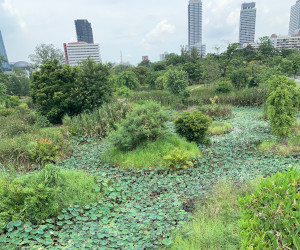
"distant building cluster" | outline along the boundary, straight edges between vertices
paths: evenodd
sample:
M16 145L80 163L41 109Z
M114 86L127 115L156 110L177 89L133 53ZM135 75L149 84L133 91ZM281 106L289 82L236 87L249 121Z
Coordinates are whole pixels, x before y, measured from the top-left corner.
M90 58L96 61L97 63L101 61L100 52L100 46L98 43L94 43L93 32L91 24L87 19L78 19L73 22L75 22L75 26L77 38L77 42L65 43L63 44L65 57L65 63L73 66L79 64L84 60ZM187 47L190 52L192 48L196 48L201 56L206 56L206 45L202 42L203 37L202 30L203 25L202 20L203 16L202 9L202 0L189 0L188 5L188 43ZM295 4L291 8L288 35L283 36L274 34L270 37L270 42L273 47L280 50L285 49L295 49L300 51L300 0L297 0ZM246 2L241 4L239 28L239 42L242 49L250 45L254 48L258 48L258 45L255 41L256 17L257 10L255 2ZM9 63L2 35L0 30L0 45L1 69L5 71L10 71L13 67L17 67L27 69L31 66L26 62ZM169 53L165 52L160 55L160 60L165 60L165 56ZM141 60L147 60L149 56L143 56Z

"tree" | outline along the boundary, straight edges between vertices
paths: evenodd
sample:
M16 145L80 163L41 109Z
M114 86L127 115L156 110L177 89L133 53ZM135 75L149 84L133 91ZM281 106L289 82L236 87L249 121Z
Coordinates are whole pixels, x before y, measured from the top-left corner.
M112 91L114 86L111 85L111 81L110 76L111 75L110 66L99 63L97 64L93 59L83 60L78 69L78 74L76 82L76 87L73 94L74 99L79 107L78 113L87 110L92 110L100 106L104 103L109 101L112 95Z
M232 84L236 89L240 89L244 88L248 85L249 81L248 82L249 75L250 77L249 70L246 68L242 68L235 70L230 77Z
M188 62L183 65L183 70L187 72L188 76L188 78L191 84L199 84L200 79L202 78L203 68L202 64L198 61L194 61L192 62Z
M267 111L268 117L270 120L273 133L282 140L285 145L287 143L287 139L290 135L293 127L296 120L296 114L298 110L300 102L300 95L299 91L296 87L295 82L283 76L272 76L268 82L269 84L269 95L267 101L268 108Z
M151 63L151 67L150 65L151 70L156 71L161 71L166 69L165 61L157 61L159 62L155 62Z
M174 66L185 63L185 61L184 57L182 57L174 53L169 53L171 54L166 55L165 59L166 63L167 66L172 65Z
M291 68L295 79L297 74L300 70L300 53L295 53L293 54L289 57L289 58L291 62L292 66Z
M232 43L234 44L229 44L226 51L220 55L220 65L222 73L222 77L225 77L227 72L227 70L235 55L237 55L239 51L239 48L240 44L238 43Z
M271 39L267 36L259 38L260 42L259 43L258 53L261 55L261 59L264 59L276 55L276 50L272 46L270 40Z
M142 60L139 64L138 66L141 66L149 68L151 64L151 61L147 59L146 60Z
M151 89L157 89L156 81L158 77L162 76L163 75L163 71L151 71L153 72L148 72L146 76L145 82L149 87Z
M40 71L34 72L32 76L31 91L31 95L33 99L33 102L39 104L40 106L39 110L41 114L47 117L50 122L56 124L61 122L62 117L66 114L70 115L74 115L80 112L79 104L76 102L77 96L81 94L76 87L76 80L78 72L78 67L71 67L68 65L61 65L57 60L52 61L48 61L40 67Z
M139 82L137 77L136 76L134 72L130 71L125 71L121 73L120 73L118 77L117 78L117 84L120 86L118 87L125 86L132 90L137 88L139 86Z
M6 86L2 83L0 81L0 109L3 104L5 100L6 94Z
M29 55L29 57L33 64L32 68L37 68L44 64L48 61L52 61L56 59L57 60L61 63L64 61L64 57L63 52L59 49L55 48L53 44L39 44L41 45L37 45L35 48L34 54Z
M138 66L136 67L132 67L131 70L132 71L134 72L138 79L140 84L143 85L145 82L146 75L148 71L148 68L144 66Z
M24 96L28 96L29 94L29 89L30 81L28 75L24 70L17 68L13 68L12 75L11 73L8 77L8 79L6 82L7 92L9 95Z
M167 87L173 94L178 95L182 93L186 88L188 85L187 74L185 71L181 70L173 69L172 68L167 71L166 76Z

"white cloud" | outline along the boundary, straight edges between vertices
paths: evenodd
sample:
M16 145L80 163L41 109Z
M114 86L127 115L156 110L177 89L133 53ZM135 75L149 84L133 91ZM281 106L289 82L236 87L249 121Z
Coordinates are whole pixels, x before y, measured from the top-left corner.
M165 19L164 19L156 25L157 26L143 37L142 41L146 49L150 50L150 47L154 45L162 42L166 40L169 35L174 33L175 31L175 25L169 24L167 20Z
M4 3L2 3L3 10L4 9L8 11L10 15L15 16L17 17L19 26L20 26L22 30L26 29L26 23L22 18L18 10L13 7L11 1L12 0L4 0Z

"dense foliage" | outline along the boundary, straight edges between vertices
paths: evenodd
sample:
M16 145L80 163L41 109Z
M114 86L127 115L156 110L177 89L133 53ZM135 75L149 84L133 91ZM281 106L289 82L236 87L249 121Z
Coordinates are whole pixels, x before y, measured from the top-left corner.
M195 111L191 112L184 112L174 121L175 127L176 132L180 135L184 137L189 141L194 141L198 143L207 143L207 133L209 125L212 123L211 119L206 115L205 115L200 111Z
M139 82L139 81L135 73L131 71L125 71L121 73L120 73L117 78L117 83L121 88L121 86L125 86L130 89L135 89L140 85Z
M252 247L260 249L297 249L300 247L299 234L299 202L300 174L299 168L282 173L278 173L271 177L264 179L253 194L252 194L240 199L240 203L242 210L242 217L240 222L242 229L241 234L242 238L241 240L242 248L245 249Z
M12 178L8 175L3 174L0 178L0 224L1 228L5 224L11 221L29 221L33 223L41 223L42 221L57 215L62 209L67 207L76 201L82 202L82 205L85 205L96 200L98 195L95 191L96 185L96 179L91 176L86 176L85 172L60 170L60 169L52 165L47 165L44 169L39 172L18 178Z
M112 88L109 81L110 71L108 65L97 64L91 60L87 60L79 67L71 67L67 65L61 66L57 60L49 61L42 66L40 70L33 73L33 79L31 85L33 101L39 104L41 114L47 116L50 122L55 123L60 123L62 118L65 114L74 115L86 110L91 110L99 106L110 99Z
M159 137L163 136L166 132L166 126L165 122L167 121L168 117L167 113L161 109L160 105L153 102L150 102L136 107L126 118L120 125L117 131L113 133L110 138L112 144L122 150L131 150L137 147L141 143L145 141L153 141Z
M295 116L298 110L300 102L300 94L299 90L295 88L295 83L290 81L287 77L279 77L273 76L269 81L270 86L269 91L269 96L267 100L268 110L268 116L270 120L272 129L274 134L280 138L286 143L286 138L290 136L291 131L294 126L296 120Z
M166 76L166 83L168 90L170 90L173 94L177 95L184 91L188 85L187 75L185 71L181 70L177 70L171 69L167 71Z

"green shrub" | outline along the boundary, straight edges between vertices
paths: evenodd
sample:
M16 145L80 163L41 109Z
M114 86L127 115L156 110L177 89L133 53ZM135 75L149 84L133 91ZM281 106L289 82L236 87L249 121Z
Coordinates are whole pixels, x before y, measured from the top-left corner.
M51 124L47 118L48 117L38 114L36 116L35 123L34 125L38 128L43 128L50 127L51 125Z
M71 117L66 115L63 119L63 124L72 135L77 136L88 136L102 138L106 137L110 131L117 129L117 124L121 119L125 118L126 114L132 109L131 106L125 103L117 101L113 102L108 104L105 104L99 108L94 110L91 112L87 112Z
M190 158L198 156L200 153L196 143L190 143L185 140L182 140L178 134L170 133L154 141L145 141L138 145L134 150L126 152L122 151L117 147L114 147L105 152L102 158L103 159L110 162L110 164L114 164L120 167L125 168L129 167L140 168L149 167L153 169L160 167L172 168L171 163L169 164L164 158L170 154L175 148L182 150L182 154L189 156L185 159L190 161Z
M272 76L269 81L270 86L269 89L269 95L267 101L267 113L271 123L271 127L274 134L278 137L283 140L284 143L287 143L287 139L290 135L296 120L296 113L298 112L300 101L300 91L296 89L296 85L295 82L291 82L287 77L281 76Z
M203 111L203 114L207 115L214 119L219 118L223 119L227 119L231 117L232 115L232 106L230 105L204 105L199 108L202 113Z
M113 145L119 147L119 149L126 151L127 150L131 150L137 147L141 142L146 141L153 141L159 137L165 134L167 130L165 122L167 121L168 117L167 113L160 108L162 107L158 104L153 102L149 102L147 103L136 107L119 126L118 130L111 134L110 139Z
M283 173L278 173L271 177L262 180L262 181L253 194L240 198L240 204L242 211L242 217L240 221L241 229L241 249L296 249L300 248L299 233L299 199L300 177L299 169L293 169Z
M125 86L120 86L122 87L117 88L116 92L117 96L125 98L127 98L131 96L132 96L132 92L129 88Z
M5 100L5 104L6 108L13 108L19 106L21 103L21 101L19 97L17 96L13 96L7 95Z
M231 81L225 78L220 78L215 88L216 92L219 93L228 93L232 91L233 89L233 85L232 87Z
M9 222L18 220L25 221L29 221L35 224L40 223L48 218L55 216L64 208L77 201L84 205L90 202L96 201L99 195L95 191L97 185L95 177L87 176L84 172L65 170L61 170L51 165L47 165L44 169L39 172L12 179L7 176L0 176L0 227Z
M209 141L206 137L208 130L209 125L212 123L211 119L206 115L205 115L200 111L195 111L191 112L184 112L174 121L175 127L176 132L180 135L184 137L189 141L194 141L198 143L206 143Z
M176 95L178 95L185 90L188 85L188 81L187 74L185 71L176 69L169 69L166 74L166 82L168 90L172 93Z
M147 72L145 82L149 87L149 88L153 90L157 89L161 89L159 88L158 87L157 82L156 82L159 77L163 76L163 72L165 71L150 71L152 72Z
M4 108L0 109L0 118L2 116L6 117L14 113L14 109L10 108Z
M134 72L130 71L125 71L121 73L120 73L117 78L117 83L121 88L121 86L125 86L130 89L132 90L138 88L140 84L138 79Z
M193 167L194 165L192 161L190 161L191 156L190 152L187 152L179 148L175 148L174 150L169 153L171 154L166 155L164 158L166 166L171 169L173 170L180 169L188 169L189 167Z
M250 73L249 75L249 70L246 68L242 68L235 70L230 77L232 84L236 89L241 89L247 87L249 82L248 77L249 79Z
M18 135L13 138L9 138L0 140L0 161L3 166L7 166L11 163L17 167L24 165L29 167L33 164L45 164L48 162L54 162L60 158L65 156L69 153L70 149L70 144L69 139L66 132L63 128L43 128L45 129L36 130L30 133Z

